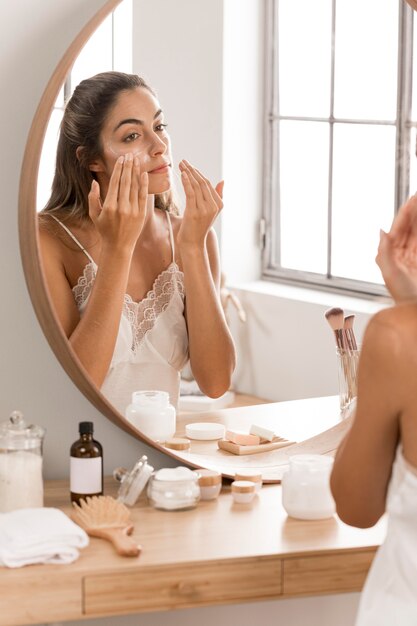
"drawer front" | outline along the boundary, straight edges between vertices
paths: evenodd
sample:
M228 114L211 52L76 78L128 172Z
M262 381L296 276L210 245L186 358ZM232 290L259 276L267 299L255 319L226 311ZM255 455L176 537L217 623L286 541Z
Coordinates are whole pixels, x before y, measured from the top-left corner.
M375 550L334 555L319 556L285 559L283 563L283 595L306 595L360 591L363 586L366 576L375 554Z
M128 573L88 576L84 580L84 615L105 615L151 611L209 605L261 599L276 598L282 593L281 576L281 560L274 557L261 557L257 559L238 559L212 562L199 564L193 563L141 568Z

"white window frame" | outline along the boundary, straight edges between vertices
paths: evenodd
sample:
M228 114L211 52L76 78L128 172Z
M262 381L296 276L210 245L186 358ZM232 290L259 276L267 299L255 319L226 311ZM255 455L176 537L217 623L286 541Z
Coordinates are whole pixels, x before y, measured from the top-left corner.
M411 129L417 126L417 122L411 122L412 84L413 10L403 0L399 1L397 105L397 119L392 121L346 120L333 117L334 77L334 46L332 51L331 74L331 109L329 118L279 116L278 58L278 16L279 0L266 0L265 41L265 97L263 203L262 216L260 223L260 237L262 253L262 279L270 281L281 282L330 291L376 299L387 294L385 286L374 283L331 276L331 232L332 216L331 211L333 127L335 122L343 122L359 124L384 124L396 126L395 195L393 202L393 216L409 195L409 178L410 156L409 150ZM280 120L328 121L330 127L328 212L327 275L285 268L279 265L279 222L280 208L279 185L279 128ZM337 0L332 0L332 29L335 36L335 15Z

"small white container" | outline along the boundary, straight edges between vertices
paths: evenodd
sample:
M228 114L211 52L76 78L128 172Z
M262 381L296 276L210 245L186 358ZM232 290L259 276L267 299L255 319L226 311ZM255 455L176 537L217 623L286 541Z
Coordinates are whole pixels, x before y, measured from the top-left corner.
M282 477L282 504L288 515L297 519L310 520L326 519L332 517L335 512L335 504L330 489L330 475L333 463L333 458L328 456L311 454L302 454L289 457L290 468Z
M176 411L169 401L169 393L164 391L153 390L151 391L137 391L132 394L132 403L126 408L125 415L126 419L146 436L153 440L163 442L167 439L172 438L176 430Z
M197 470L199 477L198 481L200 487L201 497L202 500L212 500L218 497L220 493L222 485L222 477L220 473L215 470L203 469Z
M152 475L148 485L147 494L151 503L155 508L165 510L181 510L194 508L200 499L200 488L198 482L199 476L197 472L182 466L174 468L164 468L159 470Z
M254 482L250 481L242 480L232 482L231 487L232 495L235 502L241 504L246 504L250 503L253 499L255 495L256 491L256 487Z
M225 427L223 424L211 422L198 422L185 425L186 435L189 439L199 440L215 440L224 438L225 434Z
M247 470L243 469L235 472L235 481L249 481L254 483L256 492L259 492L262 486L262 474L258 472L251 470Z

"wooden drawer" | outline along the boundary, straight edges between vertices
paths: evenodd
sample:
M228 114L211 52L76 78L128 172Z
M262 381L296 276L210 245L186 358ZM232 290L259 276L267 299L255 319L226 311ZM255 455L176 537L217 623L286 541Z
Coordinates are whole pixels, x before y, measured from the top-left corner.
M370 566L375 554L375 550L319 556L285 559L283 563L283 595L308 595L360 591L363 585Z
M277 597L282 593L281 576L281 561L274 557L260 557L256 559L238 559L200 563L182 563L157 567L147 566L133 570L128 573L87 576L84 580L84 615L105 615L151 611L229 603L250 600L272 599Z

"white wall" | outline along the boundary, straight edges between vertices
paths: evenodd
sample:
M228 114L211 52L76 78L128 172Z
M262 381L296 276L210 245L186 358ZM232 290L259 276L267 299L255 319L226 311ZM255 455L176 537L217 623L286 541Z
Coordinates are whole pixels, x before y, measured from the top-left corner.
M258 279L259 270L253 229L260 209L260 121L262 78L260 74L262 16L258 10L263 4L257 0L134 0L136 13L135 36L135 69L145 74L158 91L169 118L176 158L192 158L215 181L228 173L222 249L227 273L232 282ZM20 0L0 3L0 40L2 147L1 189L2 193L0 264L2 343L0 408L3 419L17 407L31 420L48 428L45 445L45 477L67 477L69 444L76 438L78 421L87 419L95 422L97 437L104 445L106 473L122 462L128 467L145 451L157 467L168 461L111 424L90 405L59 366L40 329L28 296L20 261L17 225L17 203L20 168L30 123L48 78L75 34L105 0ZM259 285L241 286L239 291L249 316L248 326L240 327L232 320L241 360L236 376L236 387L274 400L336 392L332 341L321 314L335 301L306 303L298 292L263 293ZM295 625L304 623L308 614L309 625L351 625L358 595L349 595L163 613L98 621L102 625L140 625L200 623L204 626L239 622L244 626L256 620L270 625L281 621ZM242 37L246 40L240 67L233 70ZM250 132L241 126L242 117L233 118L233 109L249 117ZM233 43L225 45L226 66L222 65L223 43L233 31ZM362 327L368 314L365 310L360 323Z

